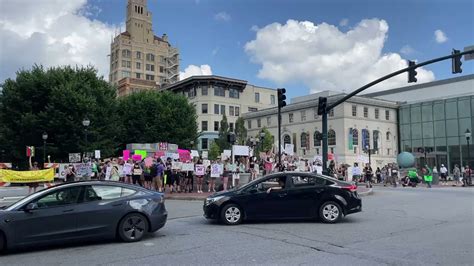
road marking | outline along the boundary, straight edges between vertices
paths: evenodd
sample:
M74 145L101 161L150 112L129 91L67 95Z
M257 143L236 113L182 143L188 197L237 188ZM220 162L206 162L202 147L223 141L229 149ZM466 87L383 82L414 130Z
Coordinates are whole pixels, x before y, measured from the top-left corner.
M144 243L144 246L154 246L155 244L151 242L148 242Z
M0 201L14 201L19 200L25 197L23 196L13 196L11 197L4 197L0 198Z

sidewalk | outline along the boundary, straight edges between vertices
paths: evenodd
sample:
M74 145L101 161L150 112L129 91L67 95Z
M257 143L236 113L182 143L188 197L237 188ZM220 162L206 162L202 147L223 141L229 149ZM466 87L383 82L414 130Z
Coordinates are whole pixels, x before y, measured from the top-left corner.
M176 193L166 193L165 195L165 199L180 200L200 200L204 201L207 197L213 194L214 193L206 193L208 192L202 193L178 193L174 192ZM374 194L372 188L358 187L357 191L359 195L360 196L362 197L370 195Z

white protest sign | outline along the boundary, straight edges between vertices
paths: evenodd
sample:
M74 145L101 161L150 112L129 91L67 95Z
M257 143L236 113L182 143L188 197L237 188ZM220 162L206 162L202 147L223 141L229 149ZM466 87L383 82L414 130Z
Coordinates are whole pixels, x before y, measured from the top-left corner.
M222 169L222 165L218 164L212 164L211 167L211 177L220 177L220 176Z
M177 153L173 153L172 159L177 160L179 159L179 154Z
M230 157L232 153L232 151L230 150L223 150L223 154L227 156L228 157Z
M210 160L203 160L203 164L205 168L206 168L211 165L211 164Z
M181 169L183 171L194 171L194 164L192 163L183 163Z
M198 176L204 176L205 174L205 166L201 164L197 164L196 166L195 164L195 174Z
M292 144L285 144L285 153L291 156L294 155L294 145Z
M133 165L129 163L125 163L122 169L122 173L125 175L131 175L132 173L132 169Z
M231 148L233 148L233 152L234 156L249 156L250 152L250 150L248 146L245 146L235 145Z
M202 157L203 159L207 159L208 157L208 151L202 151Z
M182 166L182 163L180 162L172 162L172 169L175 170L181 170Z
M69 153L69 162L72 163L76 163L81 162L81 154L79 153Z
M224 153L221 153L221 159L224 161L230 158L229 157L229 156Z
M97 159L100 159L101 158L101 154L100 150L95 150L95 156L93 156Z
M106 173L105 178L106 180L110 180L111 170L112 172L112 166L108 166L106 169Z
M191 156L194 157L199 157L199 154L197 150L191 150Z
M357 158L357 160L358 162L369 163L369 158L366 156L362 155L358 155Z

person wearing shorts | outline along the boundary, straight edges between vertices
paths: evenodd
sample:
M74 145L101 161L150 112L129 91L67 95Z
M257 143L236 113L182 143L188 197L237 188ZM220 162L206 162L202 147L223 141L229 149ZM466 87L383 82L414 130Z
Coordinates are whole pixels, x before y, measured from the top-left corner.
M143 171L141 167L138 162L135 162L132 171L132 182L134 185L138 183L138 185L142 186L141 177Z

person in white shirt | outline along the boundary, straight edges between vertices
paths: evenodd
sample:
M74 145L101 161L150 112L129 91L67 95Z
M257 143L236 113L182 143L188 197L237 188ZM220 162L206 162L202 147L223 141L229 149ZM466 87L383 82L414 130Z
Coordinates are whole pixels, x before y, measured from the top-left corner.
M448 170L447 169L444 165L445 164L442 164L440 169L440 173L441 179L442 184L447 185L447 174Z
M352 177L353 181L358 182L360 182L361 174L362 173L360 167L359 169L358 163L354 163L354 167L352 169Z

